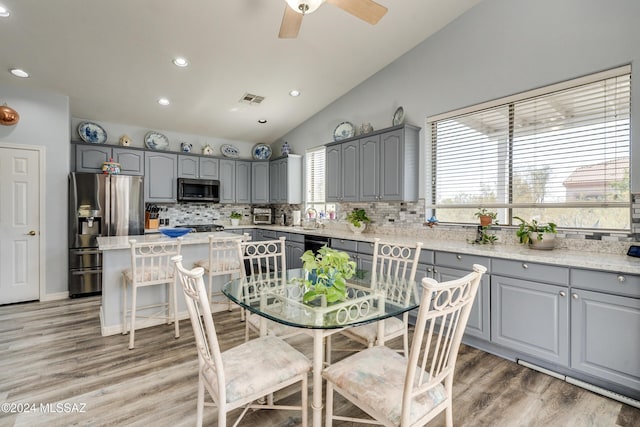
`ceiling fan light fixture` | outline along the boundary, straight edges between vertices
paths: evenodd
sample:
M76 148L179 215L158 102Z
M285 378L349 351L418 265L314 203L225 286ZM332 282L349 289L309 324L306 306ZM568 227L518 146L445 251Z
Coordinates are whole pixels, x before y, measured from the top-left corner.
M313 12L318 9L318 7L326 0L285 0L287 4L288 4L290 8L298 13L304 14L308 14Z

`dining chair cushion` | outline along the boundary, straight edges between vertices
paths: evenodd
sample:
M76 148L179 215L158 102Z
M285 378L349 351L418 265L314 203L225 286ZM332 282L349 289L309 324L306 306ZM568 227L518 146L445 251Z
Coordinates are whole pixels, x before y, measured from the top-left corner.
M142 271L138 271L136 274L136 282L152 282L158 280L164 282L174 277L174 269L172 268L160 267L162 268L155 267L151 268L147 268ZM132 270L128 269L123 272L126 278L129 282L133 282L133 275Z
M393 350L383 346L376 346L359 352L349 357L331 365L323 371L323 377L335 384L336 388L346 390L358 400L371 408L375 408L377 412L385 414L393 425L399 425L401 420L405 378L408 359ZM429 392L421 395L413 401L411 408L410 421L407 425L412 425L417 419L445 400L447 396L444 386L437 384Z
M225 379L227 384L226 391L227 403L231 403L246 397L260 390L266 390L277 384L309 371L311 367L311 363L305 356L281 339L273 336L264 336L247 342L225 351L221 355L224 368ZM203 377L217 388L217 378L215 372L210 365L205 364L203 368Z
M369 342L372 343L376 341L378 328L377 323L375 322L347 329L345 332L354 332L360 337L365 339ZM385 336L392 336L401 333L404 329L404 321L395 317L391 317L383 320L384 324L384 332Z
M225 258L217 260L214 264L212 269L210 270L209 263L210 262L206 259L199 260L194 263L195 266L204 268L206 272L207 271L218 272L224 272L232 270L238 270L240 267L240 261L236 258Z

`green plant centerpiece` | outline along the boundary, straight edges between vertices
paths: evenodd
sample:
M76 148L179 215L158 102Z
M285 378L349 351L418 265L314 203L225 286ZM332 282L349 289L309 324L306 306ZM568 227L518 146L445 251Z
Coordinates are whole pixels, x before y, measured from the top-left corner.
M553 223L540 224L537 220L533 219L527 221L514 215L514 219L520 220L520 225L516 231L516 235L519 239L520 243L527 245L534 249L544 249L548 250L553 249L555 240L555 235L557 232L557 225Z
M356 263L351 261L348 253L340 251L324 246L315 255L312 250L307 250L301 257L304 269L308 273L304 279L299 279L305 286L306 291L303 297L303 302L308 303L325 294L327 303L342 301L346 300L346 280L351 278L356 273Z
M361 208L357 208L359 209L355 209L347 214L346 218L352 231L356 233L360 233L363 232L370 220L367 215L365 210Z

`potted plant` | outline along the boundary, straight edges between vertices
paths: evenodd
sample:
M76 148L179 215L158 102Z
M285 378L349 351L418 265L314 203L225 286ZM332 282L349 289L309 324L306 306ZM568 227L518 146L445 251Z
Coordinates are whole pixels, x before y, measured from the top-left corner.
M242 218L242 214L237 212L238 211L232 211L232 212L230 215L231 222L232 226L238 226L239 224L240 219Z
M485 208L481 208L474 214L480 221L480 225L484 227L484 226L488 226L494 223L498 224L497 223L497 212L490 211Z
M548 250L553 249L555 241L555 236L557 232L556 225L555 223L540 224L534 219L527 221L514 215L514 219L521 221L519 227L516 231L516 235L518 236L520 243L527 245L533 249L543 249Z
M361 233L365 230L366 226L370 221L366 214L365 210L361 208L357 208L359 209L355 209L347 214L346 218L349 224L350 229L355 233Z
M304 269L307 273L305 279L298 279L304 283L306 291L303 297L303 302L310 302L324 295L326 302L331 303L339 301L344 301L346 298L346 280L352 277L356 271L356 263L351 261L348 253L324 246L318 250L317 254L308 249L301 257Z

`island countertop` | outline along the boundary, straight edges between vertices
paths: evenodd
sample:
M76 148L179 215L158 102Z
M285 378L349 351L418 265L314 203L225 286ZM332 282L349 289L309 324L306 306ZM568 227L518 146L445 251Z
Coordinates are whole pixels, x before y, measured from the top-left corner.
M130 240L135 240L138 242L169 242L177 240L160 233L149 233L151 234L124 236L105 236L97 238L99 250L104 251L126 249L130 249ZM227 232L190 232L183 236L182 245L204 244L208 244L208 236L213 235L217 238L221 239L238 238L242 238L238 234Z

